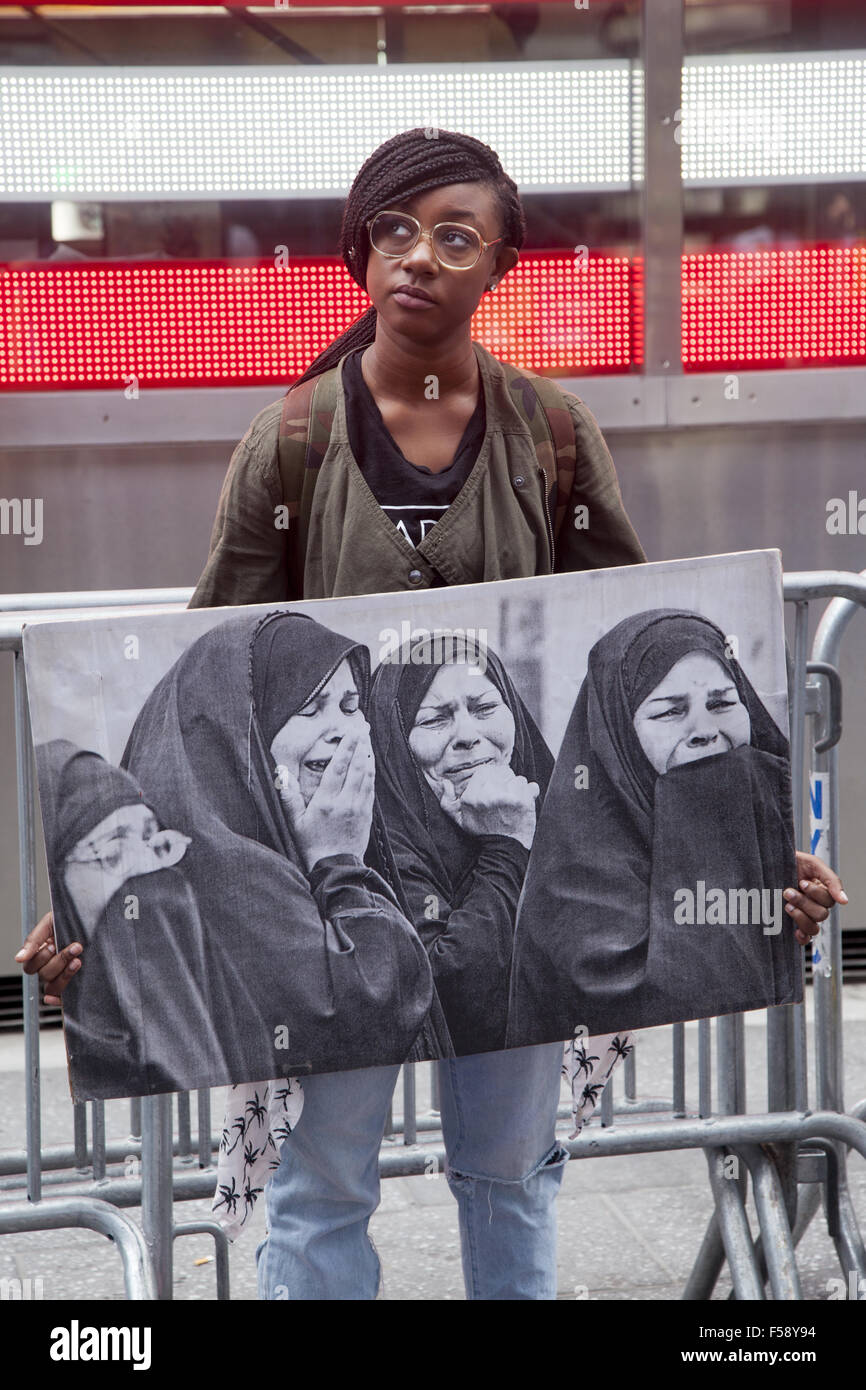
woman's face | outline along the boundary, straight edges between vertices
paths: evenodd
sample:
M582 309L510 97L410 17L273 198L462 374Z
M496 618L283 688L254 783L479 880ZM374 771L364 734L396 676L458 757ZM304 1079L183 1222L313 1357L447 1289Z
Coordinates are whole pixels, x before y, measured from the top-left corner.
M477 767L484 763L509 763L514 745L515 721L499 690L479 668L457 663L440 667L420 705L408 740L412 754L437 792L448 790L442 784L442 777L450 778L458 797Z
M67 864L100 864L103 871L125 878L175 865L183 855L191 839L177 831L161 830L154 812L144 803L134 803L115 810L98 823L89 834L80 840L66 860Z
M724 752L749 742L751 731L750 717L729 674L717 659L704 652L692 652L676 663L634 713L634 727L643 749L657 773L663 774L675 766Z
M329 680L315 696L284 724L271 742L270 751L278 767L284 767L297 779L304 802L308 804L320 782L325 769L347 730L365 723L357 687L348 659L344 659Z
M369 246L365 288L377 310L379 322L395 335L435 344L448 332L470 321L491 279L498 279L518 261L519 251L498 241L483 252L473 268L455 269L440 265L425 237L420 237L414 247L401 256L385 257ZM390 210L410 212L428 232L439 222L455 222L475 228L485 242L492 242L503 234L497 200L491 189L479 183L459 182L426 191L408 199L387 201L379 211ZM418 308L403 305L393 297L395 289L406 284L425 291L434 303Z

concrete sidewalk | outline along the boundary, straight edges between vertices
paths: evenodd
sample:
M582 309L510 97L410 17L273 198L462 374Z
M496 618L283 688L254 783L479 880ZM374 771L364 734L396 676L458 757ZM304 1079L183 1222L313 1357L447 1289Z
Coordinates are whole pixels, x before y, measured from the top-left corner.
M702 1151L684 1151L613 1158L588 1158L568 1163L559 1200L559 1298L601 1300L678 1300L713 1209ZM395 1300L459 1300L464 1298L456 1207L443 1175L384 1180L381 1204L369 1227L384 1268L381 1298ZM106 1238L85 1230L9 1235L0 1239L0 1277L42 1278L45 1298L109 1300L124 1297L119 1258ZM42 1035L43 1145L71 1143L71 1114L62 1037L58 1031ZM0 1150L23 1145L23 1039L14 1035L0 1040ZM845 987L845 1095L848 1108L866 1096L866 984ZM840 1270L821 1209L797 1249L805 1299L827 1300ZM174 1250L175 1298L181 1300L211 1300L216 1292L211 1239L196 1235L178 1239ZM671 1096L670 1029L641 1031L637 1051L638 1092L641 1098ZM255 1249L266 1228L261 1199L249 1228L231 1248L232 1299L255 1300ZM749 1113L766 1110L765 1014L746 1014L747 1093ZM866 1161L854 1153L849 1158L849 1184L861 1228L866 1233ZM686 1026L687 1105L693 1111L697 1102L697 1025ZM128 1135L129 1109L125 1101L106 1105L107 1138L120 1140ZM177 1222L210 1216L210 1200L176 1204ZM724 1271L713 1299L727 1298L731 1283ZM425 1105L426 1066L419 1068L419 1110ZM222 1094L212 1096L214 1127L220 1122ZM394 1104L398 1116L402 1090L398 1086ZM815 1063L810 1045L810 1089ZM127 1213L139 1222L140 1211L132 1207ZM620 1074L615 1097L623 1092ZM595 1118L583 1133L599 1125ZM806 1008L811 1016L811 989Z

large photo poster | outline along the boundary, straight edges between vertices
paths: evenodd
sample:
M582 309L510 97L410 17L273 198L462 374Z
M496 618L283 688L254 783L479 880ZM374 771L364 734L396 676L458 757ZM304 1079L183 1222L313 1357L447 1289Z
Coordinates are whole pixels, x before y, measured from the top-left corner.
M138 1095L528 1046L791 1002L802 997L799 956L781 894L795 879L780 555L757 551L467 586L256 607L161 611L29 624L24 649L57 945L83 942L83 968L63 997L71 1089L76 1100Z

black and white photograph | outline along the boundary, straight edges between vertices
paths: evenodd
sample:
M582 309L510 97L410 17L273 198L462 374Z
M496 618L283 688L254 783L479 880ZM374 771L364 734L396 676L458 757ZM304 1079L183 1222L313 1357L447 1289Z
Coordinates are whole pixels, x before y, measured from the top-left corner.
M134 1095L475 1054L606 1034L626 1040L634 1028L790 1002L799 996L794 943L782 917L782 893L794 870L779 553L768 551L524 579L415 595L384 594L283 605L32 624L24 641L52 898L59 939L85 941L84 967L64 1010L71 1083L76 1099Z
M742 1011L795 1000L797 978L792 951L784 933L783 892L795 865L788 740L748 679L723 630L698 613L659 608L626 617L594 643L539 820L516 921L508 1037L511 1046L569 1035L581 1026L593 1033L728 1013L735 997Z

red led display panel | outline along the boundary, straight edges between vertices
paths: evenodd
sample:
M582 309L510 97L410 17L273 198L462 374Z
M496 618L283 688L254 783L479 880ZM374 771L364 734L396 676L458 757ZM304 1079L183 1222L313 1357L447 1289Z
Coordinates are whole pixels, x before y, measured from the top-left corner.
M54 264L17 262L0 268L0 389L21 391L121 387L178 387L286 384L297 378L325 347L371 305L338 258L299 258L282 267L269 261ZM528 253L491 294L485 294L472 322L472 334L496 356L540 372L623 372L632 360L630 316L632 266L626 257Z
M682 272L684 370L706 370L734 366L759 368L843 365L866 361L866 246L823 247L747 252L715 251L684 256Z
M0 390L21 391L140 387L180 387L288 384L371 304L337 258L299 258L282 267L269 262L15 263L0 267ZM683 363L686 371L866 363L866 247L819 247L749 253L716 251L683 256ZM484 296L472 321L472 335L499 358L548 375L624 373L642 363L642 334L638 308L642 259L608 255L586 256L558 251L527 253L493 293Z

